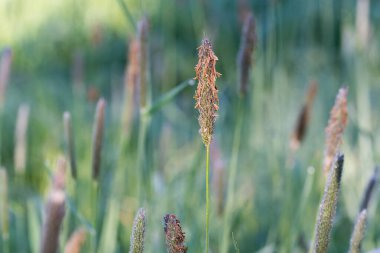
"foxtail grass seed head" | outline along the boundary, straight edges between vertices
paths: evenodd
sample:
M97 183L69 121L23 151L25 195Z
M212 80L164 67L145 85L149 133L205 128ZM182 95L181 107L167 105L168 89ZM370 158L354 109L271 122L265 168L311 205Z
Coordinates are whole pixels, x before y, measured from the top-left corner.
M200 133L202 137L203 143L207 146L210 144L214 130L217 113L219 106L218 90L216 86L216 78L220 76L220 73L217 72L215 68L216 62L218 60L217 56L213 52L211 44L208 39L203 39L201 46L198 49L198 56L199 60L195 68L196 75L195 79L199 80L196 92L194 97L196 101L195 105L195 109L198 109L199 113L199 117L198 119L200 127Z
M124 117L124 122L125 130L127 131L130 129L132 122L139 110L138 110L140 102L139 77L140 79L140 64L139 55L140 50L139 41L136 39L132 39L129 45L128 60L129 62L125 72L125 77L124 86L125 94Z
M0 63L0 109L2 109L4 102L6 89L8 84L10 74L12 59L12 52L10 48L7 48L2 51L0 58L1 56Z
M144 249L145 224L146 223L145 218L145 210L141 207L138 211L134 220L131 237L130 244L130 249L129 253L143 253Z
M184 244L185 238L185 234L182 230L180 222L174 214L167 214L164 218L163 220L164 224L164 229L166 242L167 250L168 253L185 253L187 252L187 248Z
M255 21L252 13L249 13L245 18L244 24L241 37L240 48L237 59L239 84L240 95L246 95L248 90L249 80L252 62L252 55L255 47L256 41L256 30Z
M72 125L71 116L70 112L64 112L63 116L64 130L64 134L66 147L67 151L67 155L70 162L71 172L72 177L75 179L77 178L77 171L76 160L75 149L73 131Z
M5 168L1 167L0 170L0 217L1 233L3 237L3 238L7 238L9 236L8 225L9 222L8 217L8 181L7 172Z
M41 253L56 253L58 249L59 245L59 237L60 229L65 213L65 194L64 190L65 184L64 176L66 163L62 158L57 163L57 167L54 175L52 188L49 194L48 199L46 205L46 209L45 218L43 226L42 232Z
M364 237L366 224L367 216L367 210L366 209L362 210L357 218L352 235L351 234L350 247L349 253L360 253L361 251L361 243Z
M296 125L293 133L291 138L290 145L291 150L294 152L298 150L304 138L308 128L312 107L317 91L318 86L316 81L312 81L309 86L306 97L306 100L298 117Z
M360 211L365 210L363 209L368 209L369 204L372 196L375 189L375 187L378 181L378 176L380 169L380 167L375 167L373 174L370 179L365 189L364 195L363 195L360 207Z
M336 97L335 103L330 113L330 117L325 132L326 137L325 138L325 148L324 153L323 170L327 176L335 155L338 151L342 140L343 133L347 124L348 115L347 110L347 100L348 88L341 88L338 93Z
M64 253L80 253L81 251L81 249L86 239L86 231L84 228L80 228L74 232L71 236L66 245L64 251Z
M93 128L93 132L92 163L92 177L94 180L98 180L99 175L100 171L101 160L101 156L103 137L104 127L105 113L105 109L106 103L104 99L100 98L97 104L96 108L95 119Z
M149 25L147 18L143 18L138 24L138 33L137 31L138 36L139 52L138 56L139 64L139 85L138 90L140 90L140 102L141 108L146 107L148 100L148 73L149 69L148 52L149 51L148 47Z
M26 165L27 159L27 134L29 114L29 106L27 105L21 105L18 110L16 126L15 137L15 141L14 162L15 170L17 174L24 174L25 172Z
M322 200L320 204L317 219L314 235L313 248L313 253L326 253L327 251L330 238L330 234L332 227L337 205L338 195L340 187L341 177L343 168L344 158L344 154L338 154L336 157L335 162L329 172L329 176L326 183L324 192Z

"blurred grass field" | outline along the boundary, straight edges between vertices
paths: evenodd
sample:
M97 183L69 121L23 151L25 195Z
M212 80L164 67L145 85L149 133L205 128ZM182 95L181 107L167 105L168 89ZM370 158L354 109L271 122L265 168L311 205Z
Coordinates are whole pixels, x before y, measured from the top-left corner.
M341 148L345 155L342 184L329 252L346 252L363 193L375 165L379 163L380 139L380 30L380 2L371 1L368 16L370 31L367 39L358 21L358 1L328 0L304 1L299 0L247 1L214 0L210 1L168 0L113 0L51 1L1 0L0 5L0 50L11 48L13 57L10 76L0 117L0 165L6 169L8 176L8 194L9 240L0 240L0 252L40 252L41 230L44 217L44 206L57 159L66 155L62 114L66 111L71 112L79 178L73 180L68 166L66 177L66 213L60 235L60 253L75 228L84 227L88 235L82 252L128 252L133 219L138 209L144 206L147 219L145 252L166 252L162 218L168 213L176 214L184 228L188 252L204 252L205 200L204 153L193 97L196 85L187 85L195 75L194 68L197 61L197 48L205 35L211 39L218 60L216 68L222 75L217 81L220 103L211 158L211 195L210 252L221 252L225 199L229 172L235 165L237 170L230 224L237 250L230 235L227 252L306 252L312 239L316 217L325 182L322 167L325 130L338 88L348 86L348 123ZM142 116L146 123L146 131L142 130L142 124L132 124L126 129L123 119L126 108L125 71L128 64L128 46L136 35L138 22L146 16L149 23L149 70L152 104L161 99L176 87L182 87L177 94L152 113ZM247 12L254 13L257 37L247 97L243 104L239 102L236 59L241 39L242 17ZM289 142L309 84L314 79L319 85L305 139L290 164ZM101 96L106 100L106 113L99 183L91 180L92 133L96 103ZM27 105L30 109L27 131L27 157L24 175L16 172L14 158L16 121L20 105ZM363 253L380 247L380 215L379 186L377 186L369 209L367 229L363 245ZM222 174L220 188L215 177L221 170ZM240 112L242 128L236 131Z

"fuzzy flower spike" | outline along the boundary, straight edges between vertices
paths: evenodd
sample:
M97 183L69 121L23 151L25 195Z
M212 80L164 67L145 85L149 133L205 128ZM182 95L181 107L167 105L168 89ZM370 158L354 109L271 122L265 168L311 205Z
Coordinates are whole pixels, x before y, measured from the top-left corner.
M195 109L198 109L199 113L199 117L198 120L200 125L200 129L199 131L202 137L203 143L207 146L210 144L214 129L217 113L219 106L218 90L215 83L216 82L216 78L222 75L215 70L216 61L218 60L217 56L213 52L211 44L208 39L203 39L201 46L198 49L198 54L199 60L195 68L196 75L195 79L199 80L196 92L194 98L196 100Z

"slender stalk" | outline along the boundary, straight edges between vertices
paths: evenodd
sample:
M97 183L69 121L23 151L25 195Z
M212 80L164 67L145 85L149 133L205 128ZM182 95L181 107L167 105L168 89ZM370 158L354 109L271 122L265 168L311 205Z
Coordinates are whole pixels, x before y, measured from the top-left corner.
M210 144L209 144L207 145L206 146L206 253L210 252L209 251L209 156Z

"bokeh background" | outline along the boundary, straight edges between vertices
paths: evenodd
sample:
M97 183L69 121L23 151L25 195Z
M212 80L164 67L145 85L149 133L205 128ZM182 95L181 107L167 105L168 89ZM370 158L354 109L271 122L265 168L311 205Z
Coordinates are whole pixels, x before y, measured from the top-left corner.
M3 57L11 51L12 59L9 82L2 96L0 154L1 165L7 173L7 187L3 181L2 211L9 223L7 228L2 227L1 252L39 252L46 200L57 158L67 156L62 117L64 111L71 112L79 178L73 180L68 169L66 175L66 212L60 235L61 253L71 233L78 227L84 227L88 235L82 252L128 252L134 215L140 206L145 208L147 217L145 252L165 252L165 236L162 223L163 216L168 213L176 213L186 234L187 252L202 252L204 248L205 200L205 162L204 147L198 132L197 112L194 108L194 67L197 61L197 48L205 35L209 38L219 59L215 68L223 75L218 79L220 106L211 155L211 195L210 252L222 252L223 235L227 214L231 233L227 246L228 252L306 252L313 235L316 215L325 180L322 170L325 130L338 88L348 86L348 123L341 148L345 158L341 192L329 252L347 252L351 232L365 187L379 158L380 144L380 50L380 2L367 0L317 0L313 1L291 0L214 0L210 1L196 0L67 0L1 0L0 5L0 49ZM152 104L165 98L165 104L159 104L153 112L141 116L147 123L125 124L124 119L129 104L126 71L129 62L128 47L138 32L138 23L145 18L149 25L148 40L149 80ZM251 66L248 92L243 103L239 92L237 59L244 20L248 13L253 13L256 26L256 41ZM96 103L101 96L107 101L100 178L96 184L91 178L92 132ZM296 153L290 152L289 143L309 85L313 80L319 85L305 137ZM370 208L366 235L363 245L364 252L380 246L379 188L377 185ZM18 174L15 163L16 124L20 106L29 110L25 142L26 152L24 172ZM236 171L233 190L233 207L226 215L225 202L229 178L234 167ZM137 197L139 189L144 192L142 200Z

